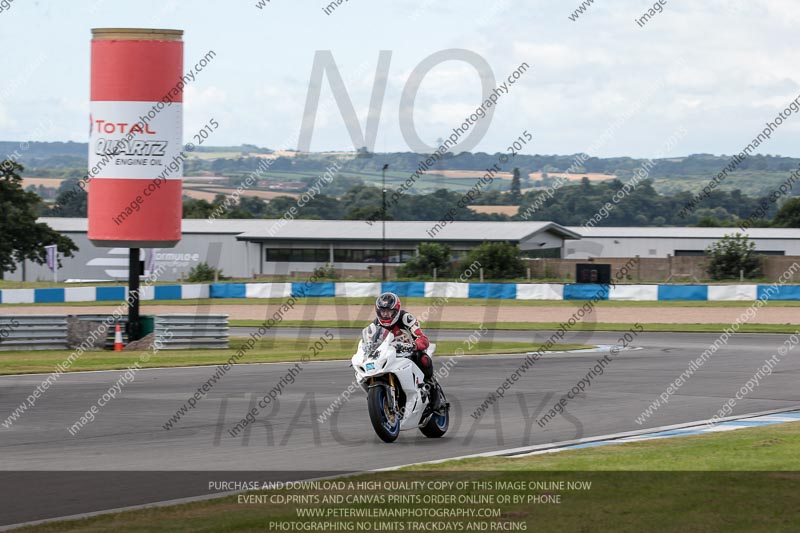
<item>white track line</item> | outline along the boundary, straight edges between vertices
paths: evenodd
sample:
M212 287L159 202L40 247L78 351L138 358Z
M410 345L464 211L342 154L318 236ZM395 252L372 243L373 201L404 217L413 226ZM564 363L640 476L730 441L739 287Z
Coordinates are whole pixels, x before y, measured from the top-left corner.
M447 461L474 458L480 458L504 456L511 457L544 450L554 450L578 444L610 440L617 440L629 437L643 436L655 433L704 425L712 420L711 419L698 421L676 424L672 425L591 437L560 442L479 453L444 459L396 466L375 470L379 471L389 471L411 466L442 463ZM747 419L764 416L800 410L800 405L792 407L734 416L718 419L716 424L724 422Z

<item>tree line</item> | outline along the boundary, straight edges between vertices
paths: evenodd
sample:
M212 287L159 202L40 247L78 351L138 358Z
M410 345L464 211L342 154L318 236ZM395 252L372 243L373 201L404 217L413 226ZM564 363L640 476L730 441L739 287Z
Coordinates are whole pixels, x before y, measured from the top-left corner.
M517 215L479 213L467 208L460 208L464 193L441 189L429 194L405 194L396 202L390 202L386 214L387 220L416 220L437 221L452 210L454 220L469 221L511 221L515 220L550 221L569 226L581 226L594 217L602 206L612 205L607 214L596 226L686 226L734 227L757 211L763 197L747 197L739 191L716 190L686 219L679 216L681 209L693 197L689 191L667 196L659 194L648 180L641 181L616 204L612 199L626 184L619 179L592 183L585 177L578 183L565 185L553 191L551 199L541 191L531 190L521 193L518 174L509 192L486 191L476 197L473 205L520 205ZM341 179L332 194L320 194L300 208L296 219L371 220L380 219L382 201L380 188L360 183L356 186ZM226 201L226 196L221 194L211 200L183 198L183 218L206 218L216 211L223 211L222 218L263 218L270 219L281 218L293 206L297 207L297 200L290 196L279 196L268 201L256 197L242 196L232 208L218 210ZM41 203L39 208L41 216L86 217L86 195L80 188L77 195L74 179L62 182L54 208ZM793 214L798 208L799 199L789 199L779 208L771 203L764 217L754 223L754 227L800 227L799 216Z
M437 221L447 212L453 212L453 220L545 220L579 227L595 215L600 207L612 202L613 206L596 226L656 226L665 225L736 226L756 212L763 199L744 196L739 190L727 191L715 190L691 216L682 220L678 215L681 208L691 197L689 192L668 196L658 194L647 179L641 182L616 204L612 199L625 185L620 179L594 183L584 177L579 183L563 185L543 200L541 191L520 192L520 173L515 171L510 192L489 191L477 196L474 203L520 204L520 214L514 216L480 213L461 207L464 194L441 189L429 194L407 194L392 202L386 213L387 220L414 220ZM40 216L86 217L87 195L80 187L76 187L77 178L66 179L61 185L55 206L48 205L36 194L22 188L23 165L11 160L0 161L0 227L5 245L0 247L0 280L3 272L13 270L15 263L25 259L41 263L45 260L44 246L56 243L63 256L71 256L77 249L73 241L36 220ZM381 207L381 190L376 187L361 184L351 186L340 195L319 194L298 210L297 219L370 220ZM243 196L232 208L222 210L222 218L282 218L290 208L298 206L298 199L287 196L276 197L268 202L256 197ZM789 198L778 207L774 206L752 226L800 228L800 198ZM225 195L218 195L212 201L184 198L183 218L207 218L227 201ZM433 251L423 264L410 264L407 276L447 263L447 250ZM492 272L499 277L518 275L518 263L511 261L505 249L482 249L485 254L499 258L495 264L511 266L510 272Z
M564 173L569 167L577 168L576 173L594 173L615 175L621 178L630 177L647 159L622 157L605 158L588 157L577 167L573 166L580 154L562 155L519 154L514 157L513 165L519 167L524 175L534 172ZM50 170L85 169L87 165L88 144L73 142L28 142L19 162L34 170L37 177ZM236 147L201 147L196 151L241 154L241 158L189 159L186 163L186 172L212 172L245 173L254 171L262 160L254 155L272 154L272 150L251 145L243 145ZM395 152L374 154L362 148L352 158L343 160L342 172L358 172L379 173L385 163L393 171L413 173L428 155L409 152ZM716 175L729 161L730 155L694 154L688 156L659 159L651 174L653 178L681 176ZM324 171L335 160L341 160L340 156L318 153L297 153L292 157L277 157L270 169L276 171L313 172ZM481 152L445 153L435 169L446 170L477 170L491 167L501 154ZM742 171L785 172L800 167L800 158L758 154L747 158L737 168ZM20 142L0 142L0 153L12 153L19 148Z

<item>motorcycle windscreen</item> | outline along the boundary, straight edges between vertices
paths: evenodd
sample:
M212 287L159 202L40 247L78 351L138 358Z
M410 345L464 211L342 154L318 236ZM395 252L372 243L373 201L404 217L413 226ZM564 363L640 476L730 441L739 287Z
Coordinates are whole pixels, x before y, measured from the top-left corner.
M390 333L387 329L377 326L373 323L366 327L362 332L362 340L365 352L370 354L383 343L385 339Z

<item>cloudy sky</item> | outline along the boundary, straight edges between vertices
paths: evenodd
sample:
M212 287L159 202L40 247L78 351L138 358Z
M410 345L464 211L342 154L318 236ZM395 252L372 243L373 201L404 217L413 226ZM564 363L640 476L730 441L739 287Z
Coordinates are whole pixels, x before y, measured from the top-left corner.
M409 150L400 129L400 99L412 70L432 53L455 48L471 50L485 59L499 83L524 61L532 67L500 101L477 151L502 151L526 129L535 137L522 153L567 154L590 150L594 156L651 156L661 153L667 138L685 129L671 154L709 153L730 154L739 151L800 92L798 57L800 10L795 0L707 0L695 2L672 0L642 29L635 22L653 2L634 0L598 0L574 22L568 18L580 1L511 0L405 1L348 0L328 16L322 11L326 0L271 0L260 10L256 1L96 0L15 0L0 13L0 42L3 77L0 83L0 140L88 140L90 29L94 27L143 27L184 29L186 67L213 49L217 56L186 91L184 140L213 117L221 124L210 142L216 146L246 143L285 149L300 129L315 53L331 50L364 128L380 50L393 52L375 151ZM421 139L430 144L450 133L481 102L481 81L475 68L457 60L437 65L422 82L412 115ZM329 105L318 117L311 144L312 150L353 150L353 144L336 105ZM791 117L760 149L760 153L800 156L800 117ZM322 90L322 104L332 97L327 81Z

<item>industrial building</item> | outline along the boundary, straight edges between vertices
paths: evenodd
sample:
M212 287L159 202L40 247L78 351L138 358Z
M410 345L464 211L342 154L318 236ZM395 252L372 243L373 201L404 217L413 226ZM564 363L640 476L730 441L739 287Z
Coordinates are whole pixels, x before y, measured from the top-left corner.
M182 225L183 238L176 247L167 249L143 249L141 258L147 274L160 265L160 281L175 281L185 278L191 268L202 262L218 266L227 277L244 278L260 275L273 276L312 271L326 263L360 276L380 275L382 250L384 245L382 224L362 221L279 220L185 219ZM579 239L580 235L551 222L455 222L443 227L432 239L426 233L435 222L425 221L391 221L386 223L385 233L386 264L396 266L415 254L420 242L436 242L450 245L454 259L486 241L506 241L516 244L528 254L558 257L564 253L565 241ZM128 250L124 248L99 248L92 245L87 238L87 220L76 218L41 218L40 221L71 238L80 249L73 258L63 258L59 280L96 280L127 279ZM54 274L44 266L27 261L12 273L6 273L5 279L20 281L51 280Z
M219 266L228 277L243 278L310 272L315 268L328 264L357 277L380 276L383 241L382 224L362 221L221 219L187 219L183 221L181 242L174 248L141 250L146 274L159 266L161 281L177 281L185 278L192 267L202 262ZM429 231L435 221L391 221L386 223L385 244L387 265L396 266L414 255L421 242L435 242L449 245L455 259L484 242L507 241L518 245L527 257L575 259L643 257L648 258L702 254L705 248L725 235L736 232L737 228L680 228L666 227L622 228L594 228L566 227L550 222L453 222L441 227L432 238ZM83 280L102 281L127 278L128 250L123 248L97 248L87 239L87 220L76 218L41 218L41 222L70 237L79 248L74 258L63 258L58 280ZM800 229L753 228L745 233L755 241L758 252L773 255L800 256ZM5 274L5 279L16 281L52 280L54 274L44 266L27 261L14 272Z
M752 228L744 232L737 228L679 227L567 227L567 229L581 235L581 241L568 241L562 258L569 259L640 257L645 258L659 258L703 255L708 246L725 236L736 233L744 233L756 244L756 251L764 255L800 256L800 229L784 228Z

